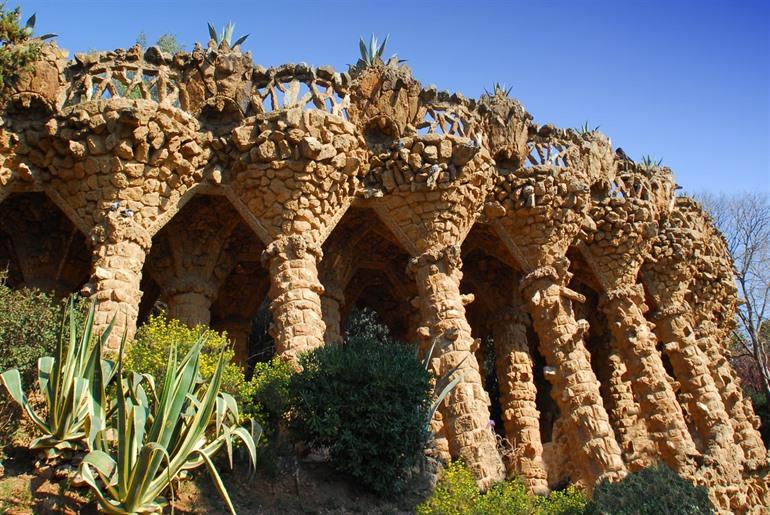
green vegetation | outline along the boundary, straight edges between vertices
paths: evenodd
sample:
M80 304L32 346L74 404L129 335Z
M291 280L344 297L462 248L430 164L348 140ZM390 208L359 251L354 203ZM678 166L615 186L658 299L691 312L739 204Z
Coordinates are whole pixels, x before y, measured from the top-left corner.
M648 169L652 169L661 167L662 163L662 159L657 159L649 155L645 155L642 159L641 164L643 168Z
M24 26L19 25L21 12L19 7L9 11L5 10L5 2L0 2L0 96L4 95L8 87L13 86L19 79L23 73L30 70L33 62L39 57L42 41L56 36L52 34L46 34L32 39L36 17L33 13Z
M386 61L382 58L389 36L388 34L380 45L374 34L371 34L369 44L365 43L362 37L360 37L359 46L360 57L356 66L364 68L374 65L378 62L386 64L388 66L395 66L404 61L398 59L398 55L394 54Z
M505 83L501 83L495 82L491 93L485 89L486 96L493 97L509 97L513 87L507 87Z
M68 317L68 332L62 327L55 350L54 356L43 356L38 361L38 385L48 408L41 416L35 412L24 392L20 371L14 367L0 374L0 382L4 385L14 402L21 406L43 436L34 439L30 445L31 449L40 450L50 457L66 457L69 451L84 449L88 417L107 409L105 390L114 373L112 363L101 359L101 350L109 333L109 329L98 339L92 336L94 309L92 304L82 330L78 330L78 318L75 303L71 301Z
M161 51L172 55L185 50L185 46L179 42L175 34L171 33L164 33L157 39L153 46L158 47ZM146 34L142 30L137 37L135 42L145 49L148 45Z
M295 370L292 364L279 358L275 358L269 362L263 362L255 364L251 381L243 383L239 391L239 398L243 400L243 410L264 428L268 437L276 435L280 424L286 417L290 407L290 382Z
M484 493L480 492L472 474L462 462L456 461L449 465L430 497L417 507L417 515L555 515L578 515L584 513L587 501L584 495L578 490L572 487L560 492L553 492L545 497L532 496L527 493L524 483L517 479L496 484L491 487Z
M579 127L575 129L578 134L583 135L587 135L598 131L600 126L596 126L592 128L588 121L587 120L584 124Z
M696 486L679 476L665 465L661 464L627 475L622 481L613 484L606 480L598 484L594 491L592 500L588 507L588 513L607 515L655 515L664 513L668 515L692 515L713 513L713 508L708 498L708 492L704 487Z
M232 363L234 352L228 339L226 333L219 333L204 326L199 326L191 328L175 319L169 319L163 314L149 318L138 330L133 342L128 344L125 353L124 366L127 370L151 375L161 383L165 380L168 358L171 349L176 349L181 354L188 353L201 339L204 343L200 353L200 373L204 381L210 381L216 372L220 354L224 355L226 364L223 372L222 390L228 394L237 396L245 380L243 370L239 365Z
M235 25L231 22L224 26L219 34L210 22L208 25L210 39L214 41L217 46L220 46L224 41L229 48L234 48L242 44L247 38L249 34L241 37L231 44L233 34Z
M98 417L92 418L93 449L83 460L79 468L83 478L93 491L102 510L119 515L160 510L167 504L162 496L181 472L205 465L231 513L236 512L212 459L214 455L225 445L232 466L233 444L236 437L245 444L251 463L256 465L256 448L253 435L239 425L240 416L235 398L220 391L227 363L224 351L220 352L210 381L199 381L199 359L205 343L205 334L201 336L182 360L177 362L177 347L171 347L160 392L156 392L154 378L133 373L129 382L124 381L120 361L118 367L117 424L114 428ZM109 438L108 431L116 431L117 438Z
M329 448L332 467L378 493L397 491L402 485L408 469L418 463L430 436L425 429L428 420L432 388L430 375L415 357L414 350L402 344L371 337L371 324L367 324L362 332L349 332L345 346L329 346L317 349L300 357L301 373L291 376L290 387L293 409L292 427L297 435L312 445Z

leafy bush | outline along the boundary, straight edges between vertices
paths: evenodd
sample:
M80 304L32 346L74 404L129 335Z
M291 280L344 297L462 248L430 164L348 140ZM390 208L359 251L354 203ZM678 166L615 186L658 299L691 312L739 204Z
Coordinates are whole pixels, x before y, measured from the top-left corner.
M573 486L564 491L554 492L545 497L529 495L523 482L519 479L501 482L493 485L483 494L479 491L474 477L467 467L460 461L454 461L448 466L430 497L417 507L418 515L577 515L584 513L586 502L585 496Z
M606 480L597 485L587 513L596 514L621 515L650 515L664 513L671 515L713 514L713 508L708 498L708 492L704 487L696 486L679 476L665 465L660 464L627 475L622 481L613 484Z
M200 374L205 381L209 381L213 376L219 360L219 356L223 351L226 363L222 380L222 391L238 397L241 387L245 380L242 368L231 361L235 355L225 333L219 333L202 326L191 328L177 320L168 318L162 314L157 316L152 316L138 329L134 341L127 346L124 359L124 367L128 370L152 375L158 384L162 384L165 377L170 351L175 348L182 355L187 354L202 337L204 342L199 359Z
M332 467L378 493L397 491L402 485L406 471L420 460L429 435L425 428L427 422L432 388L430 375L416 358L414 350L404 345L349 332L345 346L327 346L300 356L301 373L293 375L290 382L293 416L292 429L312 445L329 448Z
M295 371L291 363L282 360L275 357L271 362L255 363L252 379L241 386L239 392L239 396L243 401L243 411L259 423L268 433L273 434L277 431L279 424L289 409L289 387L291 378Z
M30 69L33 62L39 57L41 48L41 41L55 36L52 34L47 34L31 40L36 18L34 14L27 20L24 28L20 24L20 6L6 12L5 7L6 2L0 2L0 96L4 95L7 88L17 82L22 74Z
M38 290L26 289L12 290L6 286L4 278L0 273L0 372L13 368L18 370L23 384L31 386L36 382L37 361L40 357L52 354L56 345L63 312L63 305L47 294ZM18 405L8 400L5 395L0 395L0 448L8 445L20 422L20 413Z

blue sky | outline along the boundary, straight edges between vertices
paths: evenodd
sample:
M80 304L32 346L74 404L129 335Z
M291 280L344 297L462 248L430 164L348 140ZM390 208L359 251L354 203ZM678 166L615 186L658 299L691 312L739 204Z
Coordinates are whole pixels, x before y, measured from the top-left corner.
M206 21L220 27L232 19L236 24L236 36L251 33L243 48L251 50L255 61L266 66L301 61L316 65L330 64L341 70L356 60L358 36L391 34L387 54L395 52L407 60L417 80L476 97L496 81L506 83L539 124L549 122L562 126L597 125L636 160L649 153L674 169L678 182L688 191L737 192L747 190L770 190L770 4L765 0L661 0L467 1L278 1L223 2L102 0L98 1L21 1L23 16L37 12L37 33L58 32L58 43L73 52L131 46L142 29L150 42L170 31L191 49L193 42L207 39Z

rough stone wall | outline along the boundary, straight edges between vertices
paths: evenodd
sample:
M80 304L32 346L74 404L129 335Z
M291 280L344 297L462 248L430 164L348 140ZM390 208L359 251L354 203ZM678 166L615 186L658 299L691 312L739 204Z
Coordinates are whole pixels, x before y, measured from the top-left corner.
M709 488L720 510L744 513L767 501L767 452L757 432L758 422L730 366L724 343L735 313L736 295L724 242L692 200L674 197L670 170L641 165L613 153L608 138L599 133L536 125L520 104L499 90L475 100L421 86L406 67L379 63L342 72L300 64L264 69L238 50L212 44L170 57L153 48L76 55L74 61L50 44L34 69L3 100L0 142L0 259L7 261L14 283L43 287L61 295L80 289L97 300L97 330L117 319L112 348L124 333L134 335L144 288L166 303L172 315L189 323L207 323L230 332L240 361L247 359L250 321L268 296L276 353L291 361L303 350L343 340L343 322L354 305L375 306L399 335L425 352L433 346L431 369L439 375L461 363L463 380L442 405L433 423L439 455L464 458L484 487L510 473L523 476L532 490L540 493L568 478L590 492L598 478L613 479L659 459ZM592 355L587 310L601 310L607 348ZM493 337L494 345L481 351L475 334ZM591 285L590 306L574 284ZM500 392L490 395L488 377L495 377ZM503 436L513 449L498 449L497 436ZM498 265L481 266L491 256Z

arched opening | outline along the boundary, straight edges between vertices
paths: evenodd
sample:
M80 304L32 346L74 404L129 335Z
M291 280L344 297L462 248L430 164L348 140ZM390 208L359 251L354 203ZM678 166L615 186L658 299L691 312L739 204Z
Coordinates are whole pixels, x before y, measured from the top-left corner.
M545 458L552 444L554 425L559 417L558 407L551 397L551 386L544 376L545 360L539 351L539 340L531 325L525 306L518 292L522 274L517 264L494 232L486 226L475 225L463 244L463 278L460 291L474 295L474 300L466 306L466 315L474 337L478 339L479 347L476 354L491 403L491 415L497 433L503 441L506 466L510 474L524 474L529 466L524 461ZM530 449L520 436L533 430L541 436L537 448ZM525 421L521 416L522 412L532 413L536 417ZM544 467L557 467L547 462Z
M7 284L12 288L23 287L38 288L60 298L79 291L90 276L91 251L85 237L57 206L42 192L12 193L0 206L0 270L8 270Z
M352 206L345 214L327 239L323 247L324 256L319 266L319 275L325 290L322 300L325 320L327 327L326 342L341 341L351 313L354 309L371 309L388 328L393 338L409 342L413 341L416 322L414 310L409 302L418 294L413 284L405 274L410 257L391 232L372 209Z
M251 359L256 359L256 350L249 345L252 323L267 294L269 283L267 271L261 266L260 259L264 246L225 196L213 195L195 195L153 238L153 243L145 264L145 271L142 284L146 295L139 312L145 317L154 309L165 308L169 316L191 325L204 324L218 330L225 330L234 342L237 361L245 364Z

